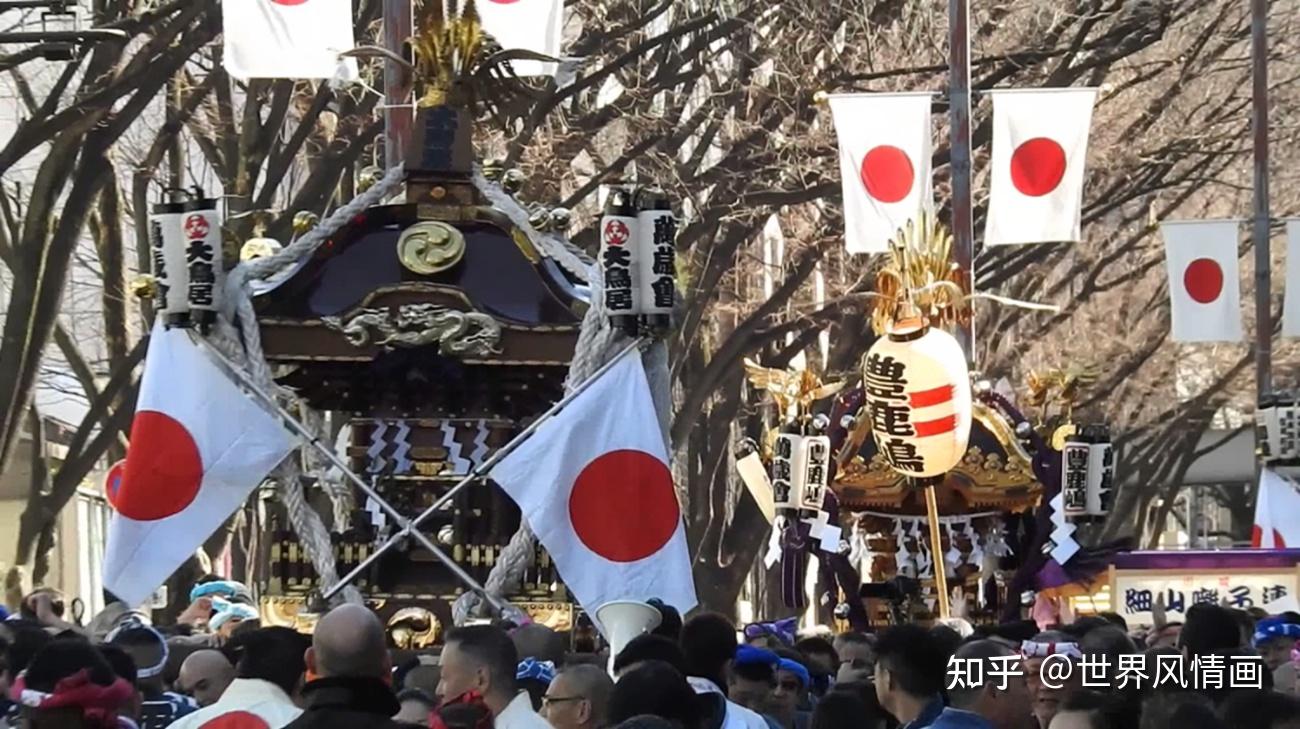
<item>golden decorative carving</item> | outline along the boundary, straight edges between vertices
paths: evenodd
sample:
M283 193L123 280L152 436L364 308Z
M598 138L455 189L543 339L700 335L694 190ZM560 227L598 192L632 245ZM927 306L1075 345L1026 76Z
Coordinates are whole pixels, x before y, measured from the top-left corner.
M428 609L417 607L408 607L397 611L387 622L388 633L396 648L406 650L416 650L428 648L436 642L442 626L436 616Z
M137 298L146 299L154 298L157 296L158 286L156 278L148 274L142 274L133 281L131 285L131 291Z
M744 365L748 379L755 388L768 391L779 406L783 418L794 420L806 415L814 402L835 394L843 388L845 383L837 382L823 384L820 377L810 369L801 369L781 370L763 367L752 360L746 359Z
M303 210L295 213L292 223L292 228L295 235L298 236L305 234L317 226L320 221L319 215L310 211Z
M534 622L545 626L557 632L566 632L573 629L574 609L572 603L550 602L528 602L526 603L513 603L518 607Z
M424 89L417 105L424 109L448 103L455 82L468 75L468 71L478 62L483 43L480 19L472 3L467 3L462 11L454 5L448 10L442 0L425 0L417 12L414 25L417 30L410 41L414 51L414 65L415 77Z
M915 307L936 328L950 329L969 319L971 311L966 289L966 278L951 256L952 237L937 221L934 215L923 212L899 231L895 239L890 244L890 262L877 274L876 293L879 297L872 315L873 328L879 334L885 333L887 326L899 318L901 306Z
M282 249L282 245L277 241L273 239L261 237L255 237L247 240L240 249L240 260L245 262L261 258L266 258L274 255Z
M456 356L486 356L498 353L502 330L500 324L491 316L475 312L464 312L433 304L407 304L399 307L396 312L388 308L371 308L359 310L345 320L341 317L323 317L322 322L327 326L342 332L349 342L356 347L375 346L408 348L438 343L441 354Z
M444 271L456 265L463 257L466 247L464 236L458 229L439 221L427 221L414 224L401 233L397 243L398 258L404 267L416 274L427 275Z

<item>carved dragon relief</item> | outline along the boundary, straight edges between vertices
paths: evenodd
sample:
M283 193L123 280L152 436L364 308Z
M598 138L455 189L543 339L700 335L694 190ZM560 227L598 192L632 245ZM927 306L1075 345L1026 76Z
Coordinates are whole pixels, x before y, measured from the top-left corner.
M499 345L502 334L501 325L489 315L475 312L464 312L433 304L405 304L395 310L388 308L365 308L348 317L322 317L325 325L342 333L352 346L361 347L372 345L389 348L411 348L437 343L443 354L459 356L487 356L500 353Z

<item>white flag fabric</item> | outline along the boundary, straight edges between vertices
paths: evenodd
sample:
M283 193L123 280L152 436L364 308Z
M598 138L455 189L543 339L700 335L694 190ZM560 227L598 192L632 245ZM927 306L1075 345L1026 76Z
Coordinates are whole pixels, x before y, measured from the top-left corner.
M356 80L359 76L355 59L340 58L339 54L354 49L353 12L351 0L223 0L224 66L230 75L241 80L256 78L319 79Z
M1288 220L1286 224L1287 248L1282 335L1286 337L1300 337L1300 220Z
M1242 340L1243 334L1240 306L1238 259L1239 223L1233 220L1213 220L1209 221L1175 221L1162 223L1161 228L1165 243L1171 305L1173 339L1180 342L1233 342Z
M107 496L115 511L110 524L103 567L104 587L130 606L141 604L242 504L267 475L294 447L296 441L277 419L243 393L194 343L186 330L157 327L150 341L124 469L107 483Z
M932 206L931 171L932 144L930 115L932 95L927 93L833 95L829 100L839 145L847 250L851 253L878 253L887 251L889 242L907 222Z
M1270 469L1261 469L1261 474L1252 533L1252 547L1265 549L1300 548L1300 491L1295 483Z
M484 30L497 40L504 50L525 50L560 58L564 18L564 0L480 0L476 5ZM557 63L525 60L512 61L513 72L520 76L555 75Z
M992 91L994 117L990 200L984 241L986 245L1018 244L1080 240L1082 196L1089 132L1096 88Z
M490 476L515 500L535 535L553 559L563 581L589 614L609 601L659 599L685 613L697 604L685 534L664 440L640 356L630 352L493 469Z

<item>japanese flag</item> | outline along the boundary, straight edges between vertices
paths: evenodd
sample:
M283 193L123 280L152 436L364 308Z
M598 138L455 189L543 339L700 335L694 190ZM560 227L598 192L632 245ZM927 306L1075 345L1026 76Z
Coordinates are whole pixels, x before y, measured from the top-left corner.
M561 50L564 15L564 0L480 0L476 5L485 31L495 39L506 50L526 50L558 58ZM524 76L555 75L557 63L522 60L510 62L516 75Z
M1179 221L1162 223L1161 228L1165 243L1171 305L1173 339L1182 342L1217 342L1240 341L1243 336L1240 307L1238 271L1238 222L1229 220L1211 221Z
M1300 491L1294 482L1266 468L1261 470L1261 474L1252 533L1252 548L1283 549L1300 547Z
M110 523L103 569L103 586L129 605L142 604L248 497L251 492L295 446L295 440L272 415L248 398L195 344L186 330L156 328L151 338L124 467L111 472L105 495L116 511Z
M1083 184L1088 140L1096 88L992 91L994 118L990 199L984 244L993 245L1070 241L1079 241Z
M830 105L839 142L839 156L843 195L847 250L851 253L885 253L898 230L932 204L930 177L932 147L930 113L932 96L928 93L864 94L830 96Z
M696 605L696 596L683 524L663 437L640 356L630 352L493 469L490 476L515 500L530 527L554 560L562 580L590 613L609 601L659 598L684 613Z
M352 0L223 0L224 66L230 75L239 79L265 78L357 80L358 74L356 62L350 58L340 58L340 53L354 49Z
M1286 221L1287 247L1282 335L1288 337L1300 337L1300 220L1293 219Z

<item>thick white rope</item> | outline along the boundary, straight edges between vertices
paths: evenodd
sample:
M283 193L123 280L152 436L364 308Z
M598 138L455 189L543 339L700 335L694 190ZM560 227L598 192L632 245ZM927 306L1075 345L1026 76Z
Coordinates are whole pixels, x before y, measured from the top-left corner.
M486 179L478 165L473 168L472 181L478 190L492 206L506 215L516 227L522 231L528 239L541 245L544 252L566 271L584 281L590 281L592 265L559 236L538 231L529 222L530 215L527 210L499 186Z
M211 340L225 355L244 368L255 384L266 392L290 401L295 399L275 383L273 373L262 349L259 328L252 300L251 282L269 278L300 264L354 217L381 201L402 183L405 171L399 166L389 170L379 183L334 212L317 226L272 256L242 263L227 276L222 314ZM307 449L300 449L300 453L287 457L273 472L293 530L302 542L320 578L321 586L327 590L339 581L330 533L318 514L307 501L302 485L302 459L307 459L313 472L320 474L318 482L331 498L336 526L345 526L352 503L351 489L337 480L332 480ZM339 593L342 601L360 603L363 595L350 584ZM319 431L323 419L306 415L303 419L323 442L331 442ZM305 414L311 410L303 405L300 410Z

